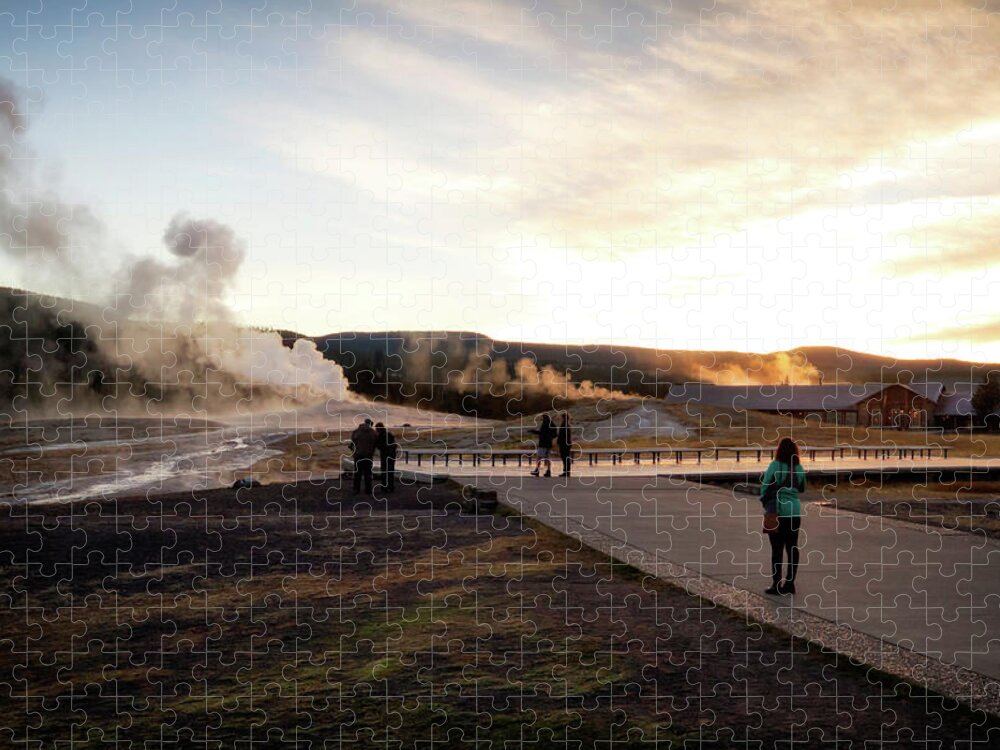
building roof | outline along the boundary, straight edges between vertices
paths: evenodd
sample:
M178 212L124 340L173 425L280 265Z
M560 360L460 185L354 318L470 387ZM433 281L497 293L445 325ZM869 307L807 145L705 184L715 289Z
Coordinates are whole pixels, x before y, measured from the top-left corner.
M979 384L959 383L954 386L953 392L944 394L938 402L936 409L936 414L942 416L951 416L968 417L973 415L972 398Z
M927 400L932 402L937 403L945 391L945 387L943 383L937 382L927 382L923 383L918 383L900 384L921 396ZM885 385L892 385L890 383Z
M840 384L828 385L746 385L735 386L699 383L687 383L671 386L665 400L669 403L685 403L692 402L722 408L746 409L760 411L833 411L854 409L858 403L876 395L895 383ZM918 384L899 384L929 401L937 402L944 389L942 383L922 383Z

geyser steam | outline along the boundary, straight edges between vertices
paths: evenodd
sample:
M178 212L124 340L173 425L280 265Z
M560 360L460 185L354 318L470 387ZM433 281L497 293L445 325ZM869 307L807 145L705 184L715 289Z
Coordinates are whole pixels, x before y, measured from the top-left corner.
M323 399L344 400L350 397L341 367L323 357L312 341L300 339L289 350L276 332L240 328L225 299L247 254L246 244L231 228L219 222L177 214L169 223L163 237L170 261L144 257L130 260L119 273L120 290L108 310L118 328L116 358L132 362L152 381L204 393L210 404L217 395L254 399L276 396L300 403Z
M65 281L66 274L72 274L75 253L84 254L95 264L100 262L100 241L104 234L102 225L85 206L75 206L62 202L52 190L38 183L32 166L38 158L24 140L28 125L18 88L7 79L0 77L0 251L20 267L31 272L33 279L51 287Z
M24 140L29 125L18 88L0 77L0 250L20 270L25 286L42 287L70 296L78 296L82 288L99 309L84 321L88 335L117 371L103 374L102 381L124 384L126 397L131 397L137 374L148 393L172 393L198 409L212 410L234 397L239 405L266 397L299 402L350 398L342 369L322 356L311 341L300 340L289 350L277 333L242 328L225 300L247 255L247 244L228 226L215 220L176 214L170 221L163 235L168 257L128 256L117 271L109 274L101 254L110 243L102 225L86 207L66 204L47 186L40 185L32 165L37 159Z
M246 246L230 227L213 220L194 219L181 212L172 218L162 237L171 257L169 264L150 257L135 258L123 268L121 284L133 317L164 320L188 324L198 320L231 321L232 315L223 297L229 291L247 254Z

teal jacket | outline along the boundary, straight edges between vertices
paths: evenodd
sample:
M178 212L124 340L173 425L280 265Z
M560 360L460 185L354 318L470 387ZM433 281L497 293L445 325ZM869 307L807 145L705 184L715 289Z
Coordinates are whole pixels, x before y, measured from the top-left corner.
M778 485L776 507L774 512L783 517L801 517L801 510L800 493L805 491L806 483L806 474L800 463L796 465L794 480L790 481L788 465L774 460L770 464L762 477L760 495L762 502L769 486L774 484Z

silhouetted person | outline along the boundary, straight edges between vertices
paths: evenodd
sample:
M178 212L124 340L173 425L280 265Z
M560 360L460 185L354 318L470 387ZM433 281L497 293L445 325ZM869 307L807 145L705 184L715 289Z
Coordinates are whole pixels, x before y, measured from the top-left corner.
M388 493L394 492L395 484L395 466L398 449L398 445L394 435L380 422L375 426L377 437L377 447L380 457L380 472L383 486Z
M540 471L541 464L544 462L546 467L545 477L551 477L551 457L552 444L556 437L557 429L550 418L548 414L543 415L540 428L531 432L538 435L538 439L536 457L536 465L534 470L530 472L532 476L538 476Z
M372 495L372 484L373 458L377 443L377 432L372 428L372 419L365 419L363 423L357 427L351 435L352 455L355 467L353 481L354 494L358 495L361 490L362 481L364 481L366 495Z
M562 418L561 424L558 429L556 440L560 455L563 467L561 477L569 477L571 472L572 456L571 458L572 442L572 433L570 419L568 412L564 412Z
M778 513L778 528L770 533L772 586L764 592L770 594L794 594L799 557L798 539L801 522L801 505L799 494L806 488L806 477L800 461L798 447L792 439L786 437L780 441L773 460L769 465L762 479L760 500L764 505L764 513ZM782 561L787 555L787 570L783 583L781 577Z

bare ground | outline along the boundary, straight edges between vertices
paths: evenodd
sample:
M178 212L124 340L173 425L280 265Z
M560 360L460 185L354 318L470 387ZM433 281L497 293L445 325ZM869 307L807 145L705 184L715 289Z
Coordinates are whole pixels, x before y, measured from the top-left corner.
M461 514L454 487L403 486L390 500L354 499L335 482L272 485L252 490L219 490L63 506L4 505L0 512L0 686L0 725L5 744L36 742L43 748L74 740L85 746L118 741L236 746L342 746L416 747L464 742L481 746L647 747L771 747L775 745L865 747L863 739L956 748L969 739L1000 744L1000 726L993 720L735 615L511 513Z
M886 484L882 485L871 482L860 484L845 483L822 488L823 499L840 509L880 516L923 525L983 534L1000 540L1000 483L971 481L966 480L947 483L932 481L926 483Z

